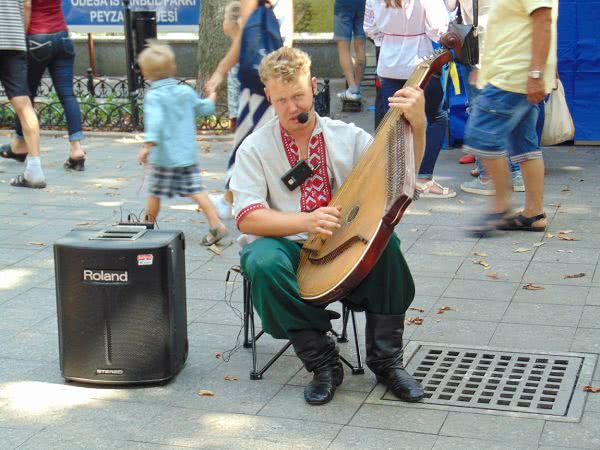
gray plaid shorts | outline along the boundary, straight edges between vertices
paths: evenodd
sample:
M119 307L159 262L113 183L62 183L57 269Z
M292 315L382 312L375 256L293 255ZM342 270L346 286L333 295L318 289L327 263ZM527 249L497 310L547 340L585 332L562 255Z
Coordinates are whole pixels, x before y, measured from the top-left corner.
M197 165L191 166L170 168L166 167L153 166L150 174L149 189L149 193L154 196L163 197L172 197L176 195L183 196L187 196L204 191L201 184L201 177L199 169Z

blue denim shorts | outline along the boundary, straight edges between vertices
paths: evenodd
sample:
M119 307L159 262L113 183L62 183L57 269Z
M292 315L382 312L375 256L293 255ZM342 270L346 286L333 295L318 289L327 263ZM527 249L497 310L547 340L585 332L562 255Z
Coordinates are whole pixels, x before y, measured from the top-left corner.
M525 94L512 93L488 84L479 94L470 109L470 114L465 129L464 148L467 152L483 158L498 158L510 156L513 162L518 163L532 159L542 159L542 153L539 148L536 127L539 112L538 106L529 103Z
M366 38L363 27L365 8L365 0L335 0L334 9L334 40L352 41L352 38L365 40Z

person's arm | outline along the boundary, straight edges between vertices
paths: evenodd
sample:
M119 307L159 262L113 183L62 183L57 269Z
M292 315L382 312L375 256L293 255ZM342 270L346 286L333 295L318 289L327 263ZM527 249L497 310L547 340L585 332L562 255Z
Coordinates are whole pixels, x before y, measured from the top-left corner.
M543 7L537 9L530 13L533 22L532 45L532 57L530 62L529 71L539 71L543 73L545 69L550 47L552 28L552 9L548 7ZM543 77L539 78L528 77L527 84L527 91L528 101L532 104L536 104L542 101L546 94L545 81Z
M425 11L425 30L428 37L435 42L439 42L440 38L447 32L449 23L449 16L444 0L421 0Z
M162 109L159 101L153 91L149 91L146 95L144 99L144 143L156 143L160 142L160 132L164 118L163 117Z
M374 41L375 45L380 46L383 40L383 34L378 29L376 25L376 21L374 12L372 6L371 0L367 0L365 6L365 10L363 24L363 29L367 37L371 38Z
M24 29L27 34L31 19L31 0L24 0L23 3L24 28Z
M206 98L202 98L191 88L191 93L194 99L194 108L196 116L207 116L215 114L215 108L216 94L212 94Z
M205 84L204 89L206 94L210 95L216 92L219 86L228 72L239 60L242 36L244 27L247 21L250 16L258 6L258 0L241 0L240 19L240 31L232 41L231 45L226 55L222 58L210 79Z
M340 227L339 221L340 213L338 209L334 207L323 207L311 212L287 213L265 208L258 209L248 214L238 223L238 227L242 232L258 236L283 237L303 233L305 232L322 234L328 236L332 236L332 231Z
M422 89L409 87L405 87L394 94L394 96L388 99L390 108L396 108L401 110L405 118L411 125L413 132L413 138L415 158L415 166L417 170L420 167L425 149L425 139L427 124L425 113L425 101Z
M450 12L455 11L457 7L458 3L458 0L447 0L447 10Z

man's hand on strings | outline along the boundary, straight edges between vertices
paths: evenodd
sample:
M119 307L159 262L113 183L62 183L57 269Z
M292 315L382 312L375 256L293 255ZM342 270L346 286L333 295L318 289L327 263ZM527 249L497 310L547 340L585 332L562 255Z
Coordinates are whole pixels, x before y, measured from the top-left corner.
M331 236L333 232L341 227L340 222L341 213L339 207L321 207L307 214L307 226L306 230L310 233L317 233L326 236Z
M419 88L405 87L396 92L393 97L388 98L390 108L400 109L407 121L415 128L423 128L426 126L425 105L423 90Z

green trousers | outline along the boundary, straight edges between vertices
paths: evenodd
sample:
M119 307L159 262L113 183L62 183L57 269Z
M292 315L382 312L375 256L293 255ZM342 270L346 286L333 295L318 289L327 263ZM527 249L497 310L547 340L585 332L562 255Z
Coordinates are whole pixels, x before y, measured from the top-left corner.
M262 321L263 330L275 338L289 339L292 331L308 329L327 331L331 329L329 315L323 308L314 306L304 302L299 295L296 271L299 262L301 246L296 242L283 238L261 238L241 249L241 268L251 282L251 292L254 306ZM376 264L369 274L357 288L346 297L347 301L370 312L378 314L404 314L414 298L415 288L410 271L400 249L400 241L394 233L387 246Z

